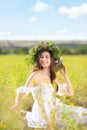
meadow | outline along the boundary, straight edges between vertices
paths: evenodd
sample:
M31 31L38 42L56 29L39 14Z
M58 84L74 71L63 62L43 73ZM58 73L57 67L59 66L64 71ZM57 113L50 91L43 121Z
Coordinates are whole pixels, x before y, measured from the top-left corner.
M30 128L26 129L24 129L24 125L23 120L24 115L19 111L22 109L27 110L31 110L33 101L31 94L27 96L23 102L22 103L18 112L11 112L10 110L13 104L14 104L15 98L16 92L15 94L15 89L19 87L24 85L32 69L32 66L25 63L24 60L26 57L26 55L0 55L0 130L30 130ZM65 103L76 107L80 106L85 107L87 107L87 55L82 55L76 56L78 55L71 56L67 55L69 56L63 56L64 63L67 67L68 74L73 86L75 94L73 97L67 97L65 96L59 98ZM71 124L66 130L86 130L87 128L87 124L86 126L78 125L79 126L75 125L75 126ZM60 81L63 82L64 82L64 80L61 76L59 72L57 72L57 75Z

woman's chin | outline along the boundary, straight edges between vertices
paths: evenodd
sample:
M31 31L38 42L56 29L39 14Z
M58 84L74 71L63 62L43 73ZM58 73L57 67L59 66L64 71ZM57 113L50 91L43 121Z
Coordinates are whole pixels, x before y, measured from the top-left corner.
M48 68L50 66L48 65L42 65L43 68Z

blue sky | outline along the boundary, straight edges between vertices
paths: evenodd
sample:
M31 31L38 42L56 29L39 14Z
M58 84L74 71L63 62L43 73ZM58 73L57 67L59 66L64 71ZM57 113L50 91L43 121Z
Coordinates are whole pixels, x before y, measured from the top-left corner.
M87 0L43 0L0 0L0 40L44 40L42 39L51 40L87 40Z

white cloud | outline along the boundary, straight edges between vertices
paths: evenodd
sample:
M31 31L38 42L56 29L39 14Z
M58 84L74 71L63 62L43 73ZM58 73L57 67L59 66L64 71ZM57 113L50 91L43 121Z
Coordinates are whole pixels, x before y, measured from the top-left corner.
M9 32L0 32L0 36L10 36L11 34L11 32L7 31Z
M12 35L8 37L7 36L3 37L0 37L0 40L87 40L87 34L83 32L80 32L72 33L65 31L67 32L62 32L61 29L59 34L59 32L54 34L31 34L33 35L28 34L24 35L12 36Z
M29 20L30 22L34 23L36 21L36 17L30 17Z
M58 9L58 11L59 13L68 15L69 18L77 18L83 15L87 15L87 4L86 3L79 6L74 6L70 8L65 7L63 6Z
M36 2L34 6L29 9L32 11L41 12L42 11L46 11L53 8L52 7L52 6L44 2L41 2L40 0Z

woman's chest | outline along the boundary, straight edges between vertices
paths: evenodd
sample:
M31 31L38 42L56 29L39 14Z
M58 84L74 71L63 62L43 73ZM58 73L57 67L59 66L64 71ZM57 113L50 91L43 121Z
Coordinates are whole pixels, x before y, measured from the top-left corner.
M42 75L39 77L38 76L37 84L39 85L46 84L50 84L51 82L51 81L50 77Z

